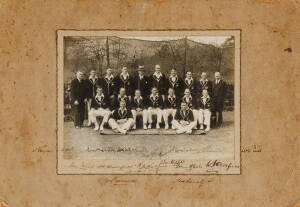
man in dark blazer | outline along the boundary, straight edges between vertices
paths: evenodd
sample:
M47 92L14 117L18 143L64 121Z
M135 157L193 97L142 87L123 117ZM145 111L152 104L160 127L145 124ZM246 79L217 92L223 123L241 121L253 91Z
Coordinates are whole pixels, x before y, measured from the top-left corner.
M125 88L121 87L119 91L119 93L116 98L114 103L112 105L113 109L112 107L111 109L115 110L119 108L120 107L120 103L121 101L125 101L126 103L126 107L129 111L130 109L130 100L128 96L127 97Z
M87 85L87 97L88 103L87 101L88 111L88 126L92 125L91 124L91 117L89 116L91 108L91 104L92 100L96 95L97 92L96 91L97 86L101 85L100 84L100 79L98 79L97 75L95 70L91 70L90 73L90 75L86 81Z
M85 103L87 96L87 87L86 83L83 79L83 73L80 71L79 70L76 74L76 78L71 82L71 102L73 110L74 116L74 124L76 128L79 128L83 126L84 117L85 107Z
M210 97L212 97L212 85L213 85L212 81L208 80L207 78L207 74L206 72L202 72L201 77L201 78L198 83L198 92L200 96L202 96L202 92L203 90L207 90Z
M189 89L191 93L192 96L196 96L197 94L197 86L198 88L197 80L192 77L192 72L188 71L187 73L186 71L186 76L184 80L184 84L183 91L186 89Z
M179 99L180 96L181 98L183 94L184 84L183 86L183 81L179 76L178 78L177 72L175 68L173 68L172 70L171 68L170 75L167 79L167 87L168 89L171 88L174 90L175 94Z
M108 122L110 127L116 132L119 132L123 134L126 134L128 130L130 130L134 124L133 116L131 111L127 109L126 105L126 101L122 100L120 103L120 107L114 111L112 113L110 117Z
M165 96L167 92L167 81L165 76L161 71L160 65L155 65L155 72L149 77L150 83L150 87L151 89L155 87L158 91L158 95L159 93L162 97L164 101L165 100Z
M143 98L147 97L150 93L150 84L149 79L148 77L144 75L144 66L139 66L138 69L138 73L133 79L133 91L131 92L135 93L136 90L140 90L141 94L141 95ZM133 96L136 94L132 94Z
M113 74L112 73L112 69L108 68L106 71L106 75L102 78L100 80L100 86L102 87L103 91L104 94L108 96L111 102L112 103L116 102L115 101L116 96L118 92L118 90L115 78Z
M109 100L108 96L104 94L102 88L99 86L97 86L95 98L94 96L91 102L91 108L89 112L89 116L91 123L94 123L95 125L95 126L94 130L98 130L100 126L100 133L102 133L104 124L108 122L108 119L111 112L110 113L109 106ZM97 118L99 116L103 117L103 122L102 120L101 126Z
M169 129L169 124L168 119L170 115L172 116L172 120L173 120L177 109L180 107L179 104L180 99L176 96L173 88L169 88L168 93L168 95L167 95L164 103L163 116L165 124L165 129ZM174 129L173 125L172 128Z
M143 98L141 95L141 91L137 89L136 91L135 89L135 94L131 101L130 108L131 106L131 111L133 115L134 123L133 129L136 129L136 120L137 116L142 116L143 122L143 127L145 131L147 128L148 114L146 102L146 97Z
M175 116L172 122L172 124L176 130L176 133L180 134L183 133L191 134L192 133L192 129L196 126L196 122L192 112L189 108L186 102L182 101L184 102L181 102L181 108L176 111Z
M163 100L162 96L158 93L158 89L155 87L153 87L150 94L147 99L148 113L148 129L151 129L152 127L152 121L153 123L152 117L153 115L157 115L157 119L156 128L158 129L160 128L160 124L162 120L163 112L162 113L163 105Z
M133 80L131 76L129 74L127 70L127 67L123 67L120 74L115 78L117 86L118 89L123 88L125 88L126 94L129 98L130 100L133 93Z
M225 96L226 98L227 87L226 82L221 79L221 75L220 72L215 72L215 80L213 84L212 90L213 96L213 114L216 118L216 125L219 126L221 125L223 121L222 112L223 111Z

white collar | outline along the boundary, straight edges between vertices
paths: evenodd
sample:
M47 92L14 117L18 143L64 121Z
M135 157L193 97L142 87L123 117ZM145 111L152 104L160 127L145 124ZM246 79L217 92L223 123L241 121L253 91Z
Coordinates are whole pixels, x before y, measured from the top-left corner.
M109 79L109 80L113 78L114 76L111 74L110 76L106 75L105 78Z
M98 78L96 75L93 79L90 75L89 77L89 80L97 80Z
M209 99L210 98L209 94L207 97L202 96L201 98L204 99Z
M102 95L96 94L95 98L104 98L104 94L103 93L101 94Z
M129 77L129 73L123 74L124 73L120 73L120 77L121 76L125 78Z
M185 78L186 81L193 81L193 76L191 79Z
M158 94L155 95L151 94L150 97L153 98L157 98L158 96Z
M184 98L189 98L189 99L193 97L191 95L189 96L184 95Z
M141 101L143 99L141 95L139 98ZM138 99L135 95L134 99L137 100Z
M123 110L123 111L127 111L126 106ZM117 110L122 111L121 107Z
M169 95L168 94L168 98L176 98L176 96L174 94L172 97Z
M203 80L201 79L200 78L200 82L207 82L209 80L207 79Z
M127 98L127 95L125 95L122 97L120 96L122 95L118 94L118 98L123 98Z
M160 72L156 73L158 72L154 72L154 74L152 74L158 78L162 77L162 73Z

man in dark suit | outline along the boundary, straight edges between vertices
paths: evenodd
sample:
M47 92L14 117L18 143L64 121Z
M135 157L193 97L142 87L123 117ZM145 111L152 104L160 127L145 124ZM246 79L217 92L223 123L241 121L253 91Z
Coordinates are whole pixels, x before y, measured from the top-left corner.
M202 72L201 77L201 78L198 83L199 85L198 89L199 95L202 95L202 91L205 90L207 90L210 97L212 97L212 81L208 80L207 78L207 74L206 72Z
M150 85L151 89L155 87L158 91L158 95L159 93L162 97L164 101L165 99L165 94L167 93L166 84L167 86L167 81L165 75L161 73L161 70L160 65L155 65L155 72L149 77L150 81Z
M120 75L117 76L115 80L116 80L117 87L118 89L123 88L125 88L126 94L129 98L131 101L131 97L133 93L133 82L132 78L129 74L127 70L127 67L123 67L121 72Z
M221 79L221 75L220 72L215 72L215 80L213 84L212 90L213 94L213 105L214 107L213 114L216 118L216 125L219 126L222 124L223 120L222 113L224 105L224 101L226 96L227 86L225 82Z
M91 70L90 73L90 75L86 81L87 85L87 97L88 103L87 101L88 111L88 126L92 125L91 124L91 117L89 116L91 108L91 104L92 100L96 95L96 88L99 84L100 86L100 81L97 76L95 70Z
M182 97L183 93L183 87L184 89L183 81L179 76L178 78L177 72L175 68L173 68L172 70L171 68L170 75L167 79L167 87L168 89L171 88L174 90L175 94L178 98L181 97Z
M185 89L189 89L191 93L192 97L193 96L197 95L197 89L198 83L197 85L197 80L192 77L192 72L188 71L187 73L186 71L186 78L184 80L184 85L183 92Z
M150 94L150 90L149 85L150 84L149 79L148 77L144 75L144 66L139 66L138 71L138 75L133 78L133 89L135 89L131 92L136 92L134 91L139 90L141 91L141 95L144 99L146 97ZM133 95L134 97L134 94Z
M192 111L189 108L186 102L182 101L184 102L181 102L181 108L176 111L175 116L172 122L172 124L176 130L176 133L180 134L183 133L191 134L192 133L192 129L196 126L196 122L193 115Z
M103 91L103 93L107 95L112 103L116 102L115 101L116 96L118 92L117 84L116 83L115 78L112 73L112 69L108 68L106 71L106 75L102 78L100 80L100 86L102 87Z
M76 128L79 128L83 126L84 117L85 107L85 103L87 96L87 88L86 83L83 79L83 73L80 71L79 70L76 74L76 78L71 82L71 102L73 110L74 116L74 124Z

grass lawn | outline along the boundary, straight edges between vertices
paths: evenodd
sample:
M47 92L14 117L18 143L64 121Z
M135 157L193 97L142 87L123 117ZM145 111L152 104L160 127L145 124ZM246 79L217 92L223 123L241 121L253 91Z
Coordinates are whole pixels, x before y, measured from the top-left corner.
M197 159L201 160L216 159L231 159L234 154L234 112L224 112L223 116L224 120L222 127L213 129L207 134L203 135L196 131L191 135L184 134L180 135L175 134L173 129L166 131L163 129L156 129L146 130L140 129L130 132L126 135L117 134L113 134L111 129L105 129L105 134L101 135L91 128L86 128L76 129L73 124L73 122L64 122L64 158L67 159Z

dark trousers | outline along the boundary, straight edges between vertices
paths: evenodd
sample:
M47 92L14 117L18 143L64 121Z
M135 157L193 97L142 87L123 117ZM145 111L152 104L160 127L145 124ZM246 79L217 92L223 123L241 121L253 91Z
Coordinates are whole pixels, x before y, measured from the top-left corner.
M215 114L216 120L216 126L221 126L222 122L223 122L222 109L220 110L216 110L214 116Z
M83 126L84 116L85 109L85 105L84 103L80 103L77 105L73 105L74 121L74 126L75 124L75 128L76 126L81 127Z
M215 101L214 104L214 109L212 113L212 116L216 117L215 118L215 122L216 126L221 126L223 122L223 118L222 114L224 102L222 101Z

